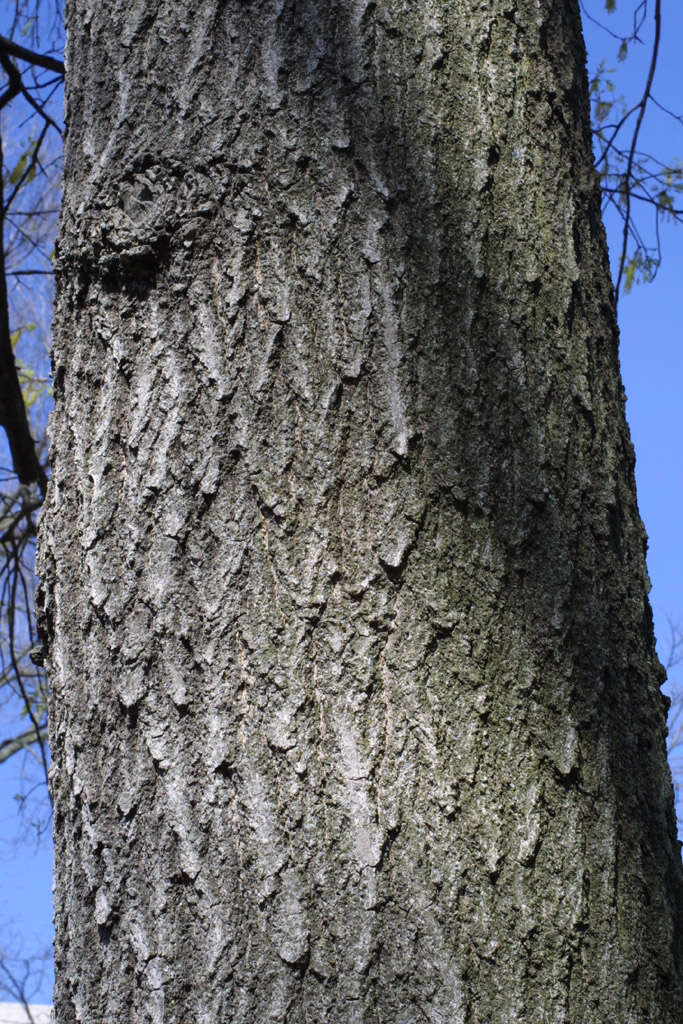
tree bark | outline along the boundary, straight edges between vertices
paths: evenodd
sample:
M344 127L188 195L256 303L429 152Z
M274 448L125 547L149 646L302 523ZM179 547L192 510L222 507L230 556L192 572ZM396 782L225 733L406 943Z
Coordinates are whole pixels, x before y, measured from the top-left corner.
M617 350L617 329L591 149L584 55L577 1L199 0L193 3L72 0L68 5L68 129L55 330L54 465L42 531L43 628L49 639L55 831L56 1022L182 1024L563 1024L680 1022L683 891L644 557Z

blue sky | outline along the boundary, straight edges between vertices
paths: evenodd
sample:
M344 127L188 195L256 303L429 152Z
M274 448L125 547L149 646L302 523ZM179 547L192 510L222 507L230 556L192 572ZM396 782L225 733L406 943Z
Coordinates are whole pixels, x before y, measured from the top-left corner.
M683 352L681 322L681 276L683 269L683 226L665 225L663 231L663 262L654 283L633 288L620 302L621 351L622 371L627 394L627 413L637 455L637 478L639 505L649 536L648 564L653 586L651 595L662 659L666 657L667 615L683 624L683 544L680 509L683 498L683 439L681 435L683 399ZM667 106L683 112L683 96L680 57L683 40L683 4L665 1L665 19L655 93ZM683 157L683 128L657 113L644 126L645 146L666 160L677 155ZM635 67L623 67L624 77L636 75ZM611 242L616 232L611 218L607 225ZM643 61L638 61L641 82L645 76Z
M652 582L651 598L659 640L660 658L666 660L668 631L667 615L683 624L683 543L680 508L683 498L683 352L681 322L681 305L683 261L683 226L668 225L662 229L663 261L654 283L636 286L620 299L621 363L627 398L627 415L636 452L636 471L639 506L649 537L648 565ZM683 44L683 5L677 0L664 0L661 48L653 94L667 107L683 113L683 94L680 57ZM651 33L643 33L644 46L631 47L627 61L620 65L616 59L618 44L585 20L585 32L591 70L604 56L608 66L615 69L616 92L637 100L647 74ZM642 127L643 148L667 162L683 155L683 127L652 109ZM603 0L586 0L585 7L617 32L628 30L633 4L618 0L615 15L605 15ZM620 225L614 216L606 219L611 253L619 252Z
M637 286L620 301L621 361L627 396L627 411L637 457L636 470L639 504L649 537L648 565L653 586L651 595L661 658L666 661L669 617L683 625L683 544L680 507L683 501L683 349L681 334L681 279L683 264L683 227L665 226L662 233L663 263L653 284ZM0 945L6 945L8 930L21 937L24 954L40 951L51 942L51 883L52 849L47 836L37 846L25 832L23 838L13 795L19 790L18 765L0 765ZM683 111L680 67L683 50L683 4L678 0L663 0L664 30L654 92L660 101L674 110ZM649 55L648 46L632 47L626 63L616 63L617 43L586 22L589 70L605 57L608 67L616 67L616 89L634 103L645 80ZM665 161L683 155L683 128L655 113L649 116L643 131L643 147ZM604 14L604 0L585 0L586 8L619 33L626 33L633 6L631 0L617 0L616 15ZM48 976L33 997L36 1002L51 1002L51 980ZM609 218L607 225L611 248L618 250L619 224Z

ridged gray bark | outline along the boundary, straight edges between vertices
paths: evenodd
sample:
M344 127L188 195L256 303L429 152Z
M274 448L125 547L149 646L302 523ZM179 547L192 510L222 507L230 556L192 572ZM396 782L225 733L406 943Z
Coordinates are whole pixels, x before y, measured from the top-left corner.
M576 0L194 0L69 0L67 141L54 354L53 470L39 556L52 683L51 737L56 856L56 1014L60 1024L681 1024L683 885L664 744L665 720L617 350L617 328L591 153L584 55Z

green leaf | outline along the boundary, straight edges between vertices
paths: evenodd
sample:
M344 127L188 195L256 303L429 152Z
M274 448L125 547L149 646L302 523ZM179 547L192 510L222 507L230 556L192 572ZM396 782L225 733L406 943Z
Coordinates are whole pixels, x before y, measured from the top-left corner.
M613 13L616 8L616 4L615 0L605 0L605 6L608 13Z
M617 54L617 58L619 61L623 61L627 58L628 54L628 47L626 39L623 39Z
M658 206L665 211L671 211L673 208L673 198L664 189L658 193L657 200Z
M594 103L594 117L597 123L601 123L605 121L612 109L613 103L610 101L599 99Z
M647 255L640 249L636 249L632 257L624 265L624 292L628 294L637 278L641 282L650 282L654 279L659 263L659 261L651 256Z
M632 288L637 267L637 260L635 256L629 261L627 262L624 269L625 289L625 293L628 294Z
M12 171L9 176L9 183L13 185L17 184L24 172L28 161L28 154L24 153L19 160Z
M17 359L17 369L18 377L26 409L29 411L42 396L50 394L49 386L46 380L36 377L35 373L31 368L21 361Z

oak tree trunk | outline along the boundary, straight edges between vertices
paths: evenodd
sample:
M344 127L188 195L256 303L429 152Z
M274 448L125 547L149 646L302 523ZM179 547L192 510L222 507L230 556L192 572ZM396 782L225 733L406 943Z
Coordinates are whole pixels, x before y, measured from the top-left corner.
M68 5L68 130L55 331L54 465L42 535L43 624L49 640L56 859L57 1024L680 1024L683 886L664 742L665 720L617 350L617 330L590 143L584 52L576 0L194 0L72 0Z

